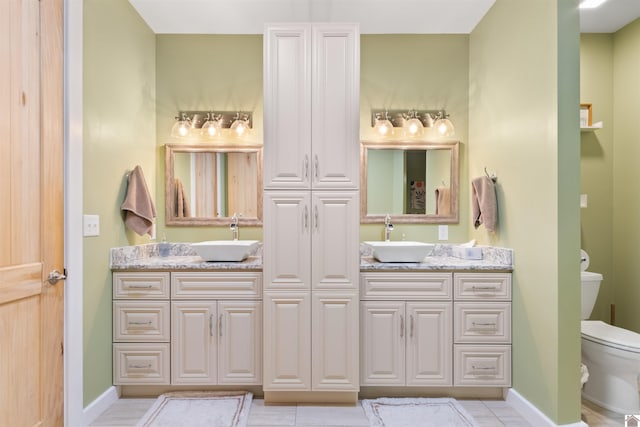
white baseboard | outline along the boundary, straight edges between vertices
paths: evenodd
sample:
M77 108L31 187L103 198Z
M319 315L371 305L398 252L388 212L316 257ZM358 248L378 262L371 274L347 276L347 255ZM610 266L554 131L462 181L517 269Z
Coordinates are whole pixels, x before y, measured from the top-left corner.
M528 421L532 425L542 427L558 427L558 425L556 424L537 408L515 390L511 388L507 392L506 401ZM562 427L588 427L588 425L582 421L569 424L563 424Z
M120 395L120 387L112 386L105 391L105 392L83 409L83 426L87 426L94 422L106 409L119 399Z

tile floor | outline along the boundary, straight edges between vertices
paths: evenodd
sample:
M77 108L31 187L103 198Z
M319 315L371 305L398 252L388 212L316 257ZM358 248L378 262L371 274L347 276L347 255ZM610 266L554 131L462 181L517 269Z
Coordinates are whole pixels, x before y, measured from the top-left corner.
M352 407L344 406L299 405L287 406L265 406L262 399L253 399L248 425L252 427L281 426L340 426L345 427L368 426L368 421L360 405ZM504 401L481 400L460 400L461 404L477 421L483 427L534 427L529 423L512 407ZM117 401L102 414L90 427L127 427L134 426L156 399L142 399L124 398ZM624 416L599 407L592 403L583 400L582 409L582 420L591 427L619 427L624 425Z
M253 427L280 426L336 426L345 427L368 426L368 421L361 406L332 406L310 405L276 406L265 406L263 399L254 399L252 403L248 426ZM461 404L478 422L482 427L533 427L505 401L460 400ZM125 427L134 426L154 401L154 399L128 399L124 398L119 400L104 412L90 427Z

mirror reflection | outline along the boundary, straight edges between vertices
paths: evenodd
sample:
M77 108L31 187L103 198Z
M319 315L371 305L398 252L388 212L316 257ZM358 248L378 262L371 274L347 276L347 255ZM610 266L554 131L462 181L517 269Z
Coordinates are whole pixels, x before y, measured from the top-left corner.
M240 224L247 225L262 225L262 219L262 155L262 148L258 146L170 145L165 145L165 191L166 221L167 225L227 225L234 213L238 215Z
M458 223L458 142L450 143L410 143L396 142L384 143L363 141L361 147L362 170L361 185L361 223L382 223L386 214L390 214L395 223Z

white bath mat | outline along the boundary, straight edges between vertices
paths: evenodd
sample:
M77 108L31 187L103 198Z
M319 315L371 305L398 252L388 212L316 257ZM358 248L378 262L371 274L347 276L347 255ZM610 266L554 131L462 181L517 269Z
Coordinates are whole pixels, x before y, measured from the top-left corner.
M248 420L252 398L252 393L242 392L172 392L161 395L138 423L136 427L245 427Z
M362 406L372 427L440 427L444 426L451 427L479 427L478 423L464 409L455 399L449 398L380 398L372 400L362 400Z

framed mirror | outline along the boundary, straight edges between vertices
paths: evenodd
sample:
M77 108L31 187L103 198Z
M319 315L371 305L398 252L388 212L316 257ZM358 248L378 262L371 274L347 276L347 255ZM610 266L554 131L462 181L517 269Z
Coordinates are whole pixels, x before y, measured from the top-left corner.
M228 225L234 212L238 215L240 225L257 226L262 225L262 145L215 145L199 144L195 145L167 144L165 148L165 225L182 226L215 225Z
M459 222L459 142L361 141L361 223L383 223L386 215L390 214L393 223L435 223L442 224Z

